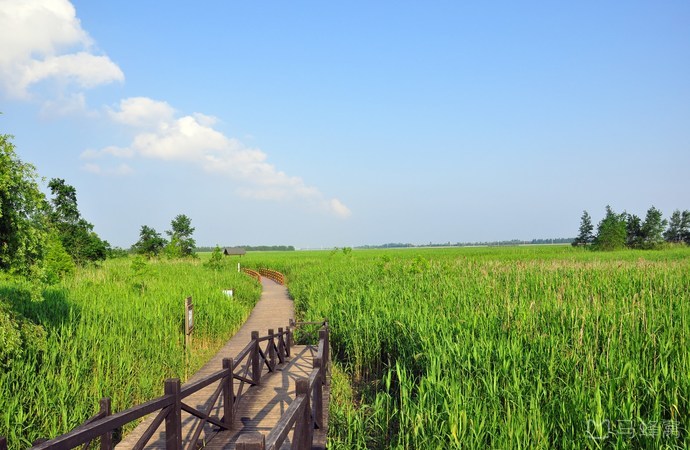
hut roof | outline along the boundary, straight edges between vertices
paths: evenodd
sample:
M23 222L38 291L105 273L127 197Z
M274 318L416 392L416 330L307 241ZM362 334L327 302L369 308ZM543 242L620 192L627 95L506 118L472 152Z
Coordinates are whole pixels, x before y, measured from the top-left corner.
M237 255L241 256L246 254L246 250L244 248L238 247L225 247L223 253L227 256L233 255Z

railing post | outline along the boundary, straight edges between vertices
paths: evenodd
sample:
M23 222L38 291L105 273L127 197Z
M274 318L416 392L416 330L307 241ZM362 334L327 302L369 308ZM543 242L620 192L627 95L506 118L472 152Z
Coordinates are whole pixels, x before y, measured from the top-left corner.
M329 348L328 329L327 328L319 330L319 340L323 340L324 342L323 360L324 376L323 378L324 384L326 379L325 374L328 365L329 359Z
M224 370L229 369L229 375L223 380L223 401L224 415L223 422L230 428L234 421L234 384L233 373L234 369L233 364L233 359L229 358L223 358L222 365Z
M165 428L166 450L182 450L182 444L181 415L180 380L177 378L172 378L165 381L165 395L173 395L175 398L172 409L165 419Z
M289 318L289 329L291 330L290 334L290 338L289 345L291 346L295 345L294 338L294 331L296 328L296 324L295 320L291 318L290 320Z
M236 442L235 450L265 450L265 438L263 434L259 432L249 432L240 434Z
M252 380L256 385L260 384L261 372L260 358L259 349L259 331L251 331L251 338L254 344L252 354L251 356L252 360Z
M112 450L113 446L112 431L109 431L101 436L101 444L100 446L101 450ZM108 396L100 400L100 410L99 412L103 414L103 417L107 417L111 415L111 400Z
M319 371L319 378L322 380L317 380L314 386L313 398L314 420L315 426L320 429L323 428L323 386L325 383L325 370L323 366L322 359L316 356L313 360L313 368Z
M268 348L268 352L267 356L269 360L269 366L273 372L275 365L275 338L274 329L269 329L268 331L269 341Z
M288 358L291 354L291 347L292 333L292 329L289 325L286 329L285 340L285 353Z
M285 337L284 328L279 326L278 331L278 345L277 343L278 351L278 359L280 363L283 363L285 359Z
M7 441L5 437L4 436L0 436L0 450L7 450Z
M314 426L312 422L309 389L309 379L301 378L296 380L296 396L295 401L302 396L304 399L304 404L302 414L298 415L293 435L293 449L304 450L311 448L313 431Z

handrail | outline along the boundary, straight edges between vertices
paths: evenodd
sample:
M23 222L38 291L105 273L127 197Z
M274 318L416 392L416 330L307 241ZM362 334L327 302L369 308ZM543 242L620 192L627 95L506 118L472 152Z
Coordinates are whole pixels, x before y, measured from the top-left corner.
M134 447L143 448L161 424L165 421L165 450L183 450L180 412L184 411L200 419L186 448L195 450L205 423L211 423L222 429L230 429L243 397L244 386L261 384L261 372L265 365L270 373L290 355L295 329L310 325L320 325L318 348L309 377L296 380L296 397L267 437L257 432L240 434L237 444L243 443L248 448L263 450L275 450L280 448L289 434L293 429L292 448L298 450L311 448L315 429L321 429L324 425L323 388L326 384L330 358L328 321L316 322L295 322L290 319L290 326L275 333L269 329L267 335L260 337L257 331L251 332L251 340L235 358L224 358L222 370L182 387L178 378L165 380L165 395L112 415L101 400L101 410L84 424L67 433L50 440L36 444L31 450L67 450L82 445L89 445L93 440L101 438L101 450L113 450L113 443L110 437L112 432L128 423L158 411L157 415ZM200 411L182 402L185 398L216 382L220 382L211 399L208 411ZM222 417L212 417L211 413L222 396L223 400ZM7 450L6 438L0 437L0 450ZM236 394L233 379L240 382ZM267 343L265 349L260 348L262 341Z
M280 272L273 270L265 268L260 268L258 271L260 275L270 279L275 282L281 285L286 285L286 279L285 275Z
M329 330L327 321L313 323L305 322L295 322L291 319L290 326L295 327L312 324L321 324L316 356L313 360L313 368L308 378L300 378L296 380L296 397L274 427L266 437L261 432L253 432L242 434L238 437L237 444L238 448L257 450L275 450L280 449L293 427L292 450L304 450L312 448L314 429L321 429L324 425L323 388L327 381L327 374L329 359Z
M243 272L250 276L254 278L260 283L261 283L261 275L257 272L251 269L245 268L241 268L242 272Z
M200 419L187 449L196 449L199 438L204 425L209 422L223 429L229 429L242 399L245 384L256 385L260 384L261 372L265 364L270 372L275 371L277 365L290 356L292 337L292 331L290 327L278 329L277 333L270 329L265 337L259 337L258 331L253 331L251 340L236 358L224 358L221 370L182 387L178 377L165 380L165 395L111 415L109 401L103 398L100 411L81 425L69 432L49 440L41 440L33 446L31 450L67 450L82 445L89 446L93 440L101 438L101 450L112 450L114 445L111 438L112 432L133 421L158 411L158 415L136 444L134 448L143 448L155 433L158 427L165 421L165 441L167 450L182 450L181 411L185 411ZM207 411L200 411L182 402L185 398L216 382L220 382L211 399L211 405ZM223 396L223 417L212 417L211 413L216 406L217 400ZM0 436L0 450L7 450L7 440ZM239 380L239 388L235 394L233 380ZM260 342L267 342L266 350L262 351L259 346ZM245 365L240 364L246 359Z

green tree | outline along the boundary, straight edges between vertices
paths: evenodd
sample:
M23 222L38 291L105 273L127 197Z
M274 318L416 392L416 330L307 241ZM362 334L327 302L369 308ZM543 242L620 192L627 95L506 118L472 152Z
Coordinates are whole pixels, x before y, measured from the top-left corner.
M171 222L171 230L165 231L170 237L170 243L176 247L179 251L179 255L183 257L193 255L196 244L195 240L191 237L196 228L191 226L191 220L187 215L181 214L175 217Z
M158 256L166 244L166 240L154 229L143 224L140 231L140 239L132 247L133 252L141 255L145 255L149 257Z
M37 272L43 258L48 235L48 227L47 220L48 204L37 183L38 175L33 165L21 161L15 153L15 147L11 141L12 135L0 135L0 270L27 275Z
M626 245L631 248L637 248L641 247L643 243L642 228L642 223L641 219L637 216L628 214L626 220Z
M599 250L617 250L625 247L627 234L626 225L625 214L616 214L611 207L607 204L605 217L599 222L597 229L597 235L594 243L594 247Z
M224 261L223 260L223 254L219 246L217 244L212 252L209 260L204 263L205 266L214 270L220 270L223 266Z
M686 210L682 212L679 210L675 210L672 214L668 223L668 228L663 235L665 240L672 243L679 243L684 242L690 244L690 211Z
M110 246L93 231L93 225L81 217L78 207L76 190L73 186L66 184L64 179L54 178L48 183L52 196L52 210L50 214L51 222L57 230L63 246L77 264L82 265L90 261L92 262L105 260Z
M645 219L641 226L642 248L650 249L658 247L664 241L663 234L668 222L664 219L661 211L652 206L652 207L648 209Z
M64 248L60 239L56 232L52 232L46 246L46 254L44 259L45 275L45 280L48 284L52 284L56 283L67 276L73 274L76 268L74 260Z
M682 239L686 244L690 245L690 211L684 210L681 216L680 232Z
M572 245L577 246L591 244L594 239L593 230L594 228L589 213L585 210L581 217L581 221L579 229L579 233Z

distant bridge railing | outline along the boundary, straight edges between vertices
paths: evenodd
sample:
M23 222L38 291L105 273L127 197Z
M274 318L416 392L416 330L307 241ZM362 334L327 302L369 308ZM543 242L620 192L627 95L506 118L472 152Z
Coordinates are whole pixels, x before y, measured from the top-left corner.
M112 433L125 425L153 413L158 412L155 418L132 448L143 449L156 432L159 426L165 422L165 450L196 450L202 430L207 423L215 425L222 430L230 429L239 406L245 396L245 386L260 385L261 375L264 365L271 373L291 355L292 331L289 327L285 329L279 327L277 334L270 328L267 335L260 337L258 331L252 331L251 340L235 358L224 358L222 364L222 370L182 387L178 377L165 380L164 395L142 404L130 408L115 414L110 414L110 399L101 399L101 411L81 425L68 433L49 440L40 439L34 442L32 450L66 450L81 446L88 450L93 441L100 440L100 450L112 450L114 446ZM185 398L214 383L219 384L211 398L210 407L205 411L201 411L183 402ZM193 435L189 442L183 448L182 435L181 414L183 410L198 419ZM223 399L222 417L211 416L219 398ZM7 440L0 436L0 450L7 450ZM234 380L239 380L239 385L236 393Z
M286 277L281 273L277 271L265 268L261 268L257 271L261 274L260 275L270 279L277 283L281 285L286 285Z
M245 268L240 269L248 275L251 276L261 283L261 276L268 278L277 283L281 285L286 285L286 279L285 275L280 272L271 269L263 268L256 270Z
M241 270L248 275L254 278L260 283L261 283L261 276L258 272L251 269L243 268Z

